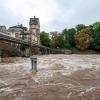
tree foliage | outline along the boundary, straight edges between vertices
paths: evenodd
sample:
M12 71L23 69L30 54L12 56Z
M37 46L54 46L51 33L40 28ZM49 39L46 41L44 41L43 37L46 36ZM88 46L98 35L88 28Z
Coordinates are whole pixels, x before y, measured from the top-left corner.
M77 27L76 28L77 32L81 31L83 29L87 27L83 24L79 24L75 26Z
M65 30L62 32L65 36L65 39L68 43L69 41L69 43L72 47L75 46L75 39L74 39L76 31L74 28L70 28L72 29Z
M75 39L76 43L76 47L80 49L80 50L84 50L88 48L90 46L91 36L91 29L89 28L85 28L87 29L82 29L81 31L76 34Z
M92 37L91 47L96 50L100 50L100 22L97 22L93 24L93 28Z
M65 42L62 34L60 33L58 34L57 34L53 36L52 35L51 42L52 40L51 45L53 48L64 48Z
M41 45L43 45L49 47L50 47L50 42L49 33L47 33L43 31L43 32L40 33L40 41Z
M64 49L62 48L66 49L79 48L77 49L84 50L89 49L98 50L99 52L100 48L100 22L96 22L92 25L86 26L83 24L78 24L75 28L65 29L60 33L54 32L56 34L52 34L52 36L49 36L49 33L45 32L41 32L40 37L41 44L45 46L57 49L57 48L60 49Z

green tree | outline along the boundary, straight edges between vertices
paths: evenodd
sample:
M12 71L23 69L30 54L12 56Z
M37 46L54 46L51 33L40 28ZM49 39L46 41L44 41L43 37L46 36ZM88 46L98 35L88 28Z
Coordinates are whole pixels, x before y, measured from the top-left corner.
M76 28L77 32L81 31L83 29L87 27L83 24L79 24L75 26L77 27Z
M50 47L50 42L49 33L47 33L43 31L43 32L40 33L40 41L41 45L43 45L49 47Z
M71 47L75 46L75 37L74 39L76 31L74 28L69 29L67 30L68 29L63 29L65 30L61 33L64 34L64 37L67 42L67 45L69 41L70 46L73 46Z
M85 50L90 46L91 38L91 28L84 28L86 29L82 29L79 33L76 34L75 39L76 43L76 47L80 49L81 50Z
M100 50L100 22L97 22L93 24L93 29L92 36L92 40L91 45L92 49L99 50Z
M51 47L56 48L64 48L65 42L62 34L60 33L57 34L52 36L51 41Z

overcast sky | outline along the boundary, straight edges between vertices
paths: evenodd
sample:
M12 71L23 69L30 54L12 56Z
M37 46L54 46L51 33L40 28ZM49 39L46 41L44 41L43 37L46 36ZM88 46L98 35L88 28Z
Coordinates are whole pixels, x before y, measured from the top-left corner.
M15 25L19 23L20 24L22 24L28 27L29 22L29 18L35 16L39 17L40 19L41 27L41 31L45 30L46 31L50 32L51 31L60 31L64 29L65 28L69 28L73 27L78 24L84 24L88 25L93 23L96 21L100 21L100 0L0 0L0 25L6 25L7 27Z

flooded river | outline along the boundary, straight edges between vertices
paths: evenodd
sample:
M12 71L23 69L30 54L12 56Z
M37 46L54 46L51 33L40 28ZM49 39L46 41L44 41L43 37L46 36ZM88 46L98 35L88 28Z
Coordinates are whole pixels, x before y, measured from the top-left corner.
M38 71L36 74L35 72L31 70L31 67L30 58L8 58L4 59L2 63L0 63L0 100L100 100L100 55L77 55L73 54L75 55L50 55L38 56Z

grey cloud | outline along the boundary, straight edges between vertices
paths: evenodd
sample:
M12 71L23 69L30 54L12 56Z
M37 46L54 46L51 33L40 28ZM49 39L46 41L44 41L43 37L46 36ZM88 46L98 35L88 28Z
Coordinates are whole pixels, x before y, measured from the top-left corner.
M98 0L59 0L61 1L57 2L59 6L59 9L60 11L58 15L56 15L56 17L52 22L54 25L54 22L57 22L60 26L59 30L61 30L66 27L69 28L73 27L78 24L82 24L81 23L88 25L91 24L96 21L99 21L100 19L100 12L99 14L100 6L100 1ZM55 29L57 28L56 26Z
M73 27L78 24L84 24L88 25L91 24L96 21L99 21L100 19L100 0L42 0L41 2L38 0L37 2L34 0L22 0L22 7L21 4L18 8L18 10L15 9L15 12L12 12L13 9L10 9L10 5L8 4L9 0L0 0L0 13L1 11L0 20L0 24L7 24L5 25L10 26L16 24L18 22L25 24L27 27L28 25L28 21L30 16L31 17L35 15L39 17L40 17L41 26L41 30L44 30L49 32L52 31L60 31L64 29L65 28L69 28ZM35 1L37 5L35 7L34 3ZM17 1L18 3L18 0L14 0ZM30 10L31 9L33 10ZM21 11L18 11L19 10Z

